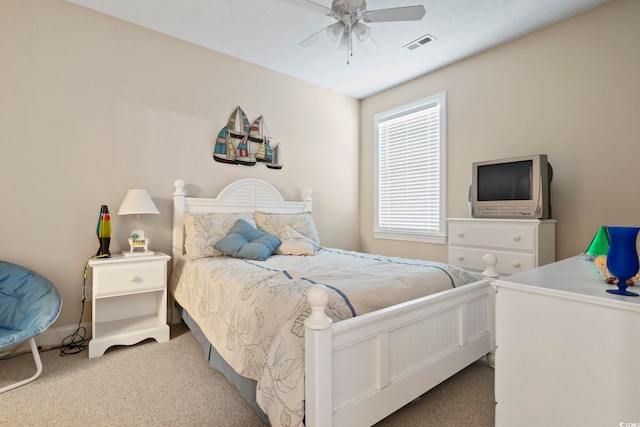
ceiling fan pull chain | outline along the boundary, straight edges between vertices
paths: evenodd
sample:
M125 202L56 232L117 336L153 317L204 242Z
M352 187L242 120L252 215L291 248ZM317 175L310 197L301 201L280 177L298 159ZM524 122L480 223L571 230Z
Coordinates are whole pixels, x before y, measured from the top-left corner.
M343 39L346 38L346 49L347 61L347 65L351 64L350 63L350 59L351 43L351 35L347 26L345 29L343 35Z

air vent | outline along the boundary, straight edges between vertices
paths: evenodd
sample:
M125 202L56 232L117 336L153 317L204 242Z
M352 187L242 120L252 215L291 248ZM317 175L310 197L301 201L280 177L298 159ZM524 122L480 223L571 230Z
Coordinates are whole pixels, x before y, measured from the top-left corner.
M431 34L426 34L402 47L410 50L414 50L436 39Z

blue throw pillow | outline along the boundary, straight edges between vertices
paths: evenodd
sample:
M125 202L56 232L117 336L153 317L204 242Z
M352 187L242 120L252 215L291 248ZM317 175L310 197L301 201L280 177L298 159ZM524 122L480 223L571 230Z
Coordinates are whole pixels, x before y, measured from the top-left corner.
M239 219L226 235L214 245L214 249L231 256L237 258L256 260L266 260L277 248L282 242L274 236L259 230L243 219Z

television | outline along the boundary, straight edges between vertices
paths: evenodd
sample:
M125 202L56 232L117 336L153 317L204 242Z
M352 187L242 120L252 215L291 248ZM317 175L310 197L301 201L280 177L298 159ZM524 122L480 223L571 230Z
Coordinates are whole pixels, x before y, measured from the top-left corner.
M473 162L472 167L472 180L469 193L470 212L472 217L481 218L508 218L551 219L550 190L550 185L553 175L553 170L545 154L532 155L485 161Z

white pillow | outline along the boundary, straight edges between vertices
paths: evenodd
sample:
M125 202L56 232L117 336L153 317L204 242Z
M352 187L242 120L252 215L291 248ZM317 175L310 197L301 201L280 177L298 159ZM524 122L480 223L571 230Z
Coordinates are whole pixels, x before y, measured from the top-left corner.
M318 251L319 247L313 240L292 228L287 226L284 231L279 237L281 241L281 245L277 249L276 253L283 255L299 255L312 256Z
M301 234L310 239L319 247L321 246L317 230L310 212L297 213L291 214L278 214L255 211L254 216L257 228L261 230L277 237L283 241L282 235L286 232L287 228L291 228Z
M206 257L221 256L226 255L212 247L219 241L225 237L239 219L243 219L253 226L256 226L253 214L249 213L216 213L197 215L185 214L184 220L185 226L185 250L188 256L194 259L198 259Z

